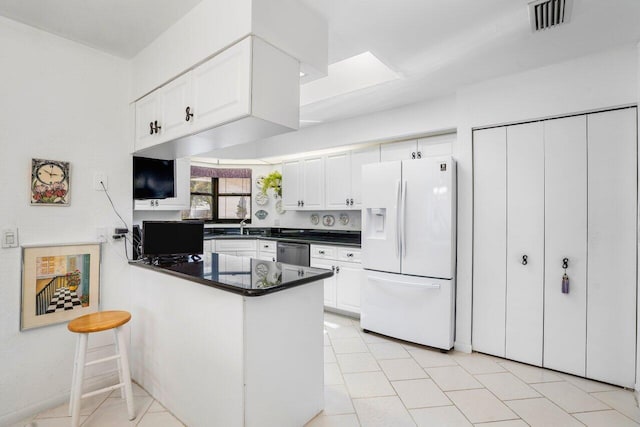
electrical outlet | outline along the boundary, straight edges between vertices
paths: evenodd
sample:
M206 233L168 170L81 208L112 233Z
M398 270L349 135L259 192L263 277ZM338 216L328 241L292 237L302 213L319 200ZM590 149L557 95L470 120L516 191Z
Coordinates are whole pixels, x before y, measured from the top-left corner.
M107 227L98 227L96 230L96 237L98 242L107 242Z
M94 175L94 189L97 191L104 191L109 188L108 187L108 178L106 174L101 172L96 172ZM101 185L104 184L104 187Z
M2 231L2 248L12 248L18 246L18 228L4 228Z

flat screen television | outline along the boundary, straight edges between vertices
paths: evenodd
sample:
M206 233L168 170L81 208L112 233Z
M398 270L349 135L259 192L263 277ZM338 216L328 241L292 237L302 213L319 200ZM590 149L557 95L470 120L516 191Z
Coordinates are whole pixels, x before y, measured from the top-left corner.
M200 221L143 221L142 241L143 255L151 258L160 257L197 255L203 253L204 222Z
M163 199L175 197L175 160L165 160L140 157L133 157L133 198L138 200L151 199Z

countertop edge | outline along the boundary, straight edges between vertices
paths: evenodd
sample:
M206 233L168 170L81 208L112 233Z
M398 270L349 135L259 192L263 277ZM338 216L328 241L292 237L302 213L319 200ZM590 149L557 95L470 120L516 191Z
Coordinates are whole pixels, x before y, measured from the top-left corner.
M244 289L207 279L200 278L158 266L130 260L129 265L161 273L166 274L206 286L248 297L256 297L274 293L309 283L325 279L333 276L335 274L329 270L323 273L309 277L301 278L287 284L269 288L257 289Z

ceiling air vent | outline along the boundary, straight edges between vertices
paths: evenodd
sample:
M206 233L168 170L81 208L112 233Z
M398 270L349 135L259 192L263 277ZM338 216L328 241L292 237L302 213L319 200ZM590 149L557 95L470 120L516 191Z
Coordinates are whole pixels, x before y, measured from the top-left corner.
M529 3L529 15L532 31L535 32L548 29L559 25L569 21L571 0L537 0Z

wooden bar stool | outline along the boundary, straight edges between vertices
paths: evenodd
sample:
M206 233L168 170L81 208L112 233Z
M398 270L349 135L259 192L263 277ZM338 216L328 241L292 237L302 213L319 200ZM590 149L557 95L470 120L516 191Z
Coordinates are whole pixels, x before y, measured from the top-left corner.
M68 327L70 332L78 333L69 407L69 413L72 417L72 427L78 427L80 418L80 399L117 389L121 389L121 397L126 398L129 420L133 420L135 415L127 349L123 332L121 327L131 319L131 314L126 311L103 311L81 316L69 322ZM116 360L118 365L119 382L118 384L87 393L82 394L83 376L85 367L112 360ZM104 331L113 328L115 335L116 354L111 356L85 363L89 333Z

